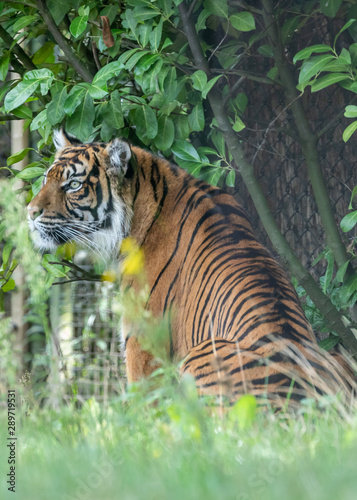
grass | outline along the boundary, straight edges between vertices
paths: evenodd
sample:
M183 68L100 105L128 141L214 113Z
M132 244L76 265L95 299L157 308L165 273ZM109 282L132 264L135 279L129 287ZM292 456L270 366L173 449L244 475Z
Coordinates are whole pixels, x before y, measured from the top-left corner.
M27 416L19 407L17 414L17 433L16 494L7 493L4 479L8 470L6 455L7 424L5 411L1 411L0 426L1 443L0 462L1 492L0 497L33 500L59 500L170 499L174 500L205 499L265 500L283 498L291 500L347 500L356 498L357 480L355 461L357 442L357 417L353 415L344 421L335 410L333 403L320 412L308 404L303 405L300 412L291 416L260 411L248 415L235 407L220 417L220 412L211 410L198 399L191 381L187 378L177 386L166 382L150 393L143 384L134 387L119 399L104 407L91 399L80 409L76 409L75 404L56 410L34 407Z

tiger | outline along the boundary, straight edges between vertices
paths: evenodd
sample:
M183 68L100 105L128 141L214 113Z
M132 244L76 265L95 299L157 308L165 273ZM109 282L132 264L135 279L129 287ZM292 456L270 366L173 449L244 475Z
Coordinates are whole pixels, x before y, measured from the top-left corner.
M118 256L118 251L124 238L130 237L143 252L145 279L149 292L146 306L155 319L170 315L167 350L171 358L181 361L181 374L193 376L199 393L204 396L223 397L232 403L248 392L277 406L283 401L300 401L310 389L315 393L323 393L330 379L338 380L337 386L344 384L339 373L331 375L328 355L319 350L312 328L305 315L297 295L282 268L263 245L257 241L245 211L229 193L192 176L186 171L168 160L117 137L108 143L98 142L83 143L61 129L54 132L55 160L45 173L40 190L28 205L28 218L33 241L38 248L52 250L72 240L98 251L103 257ZM123 314L122 333L125 349L125 367L128 383L136 382L151 375L158 365L152 353L142 347L139 336L133 333L135 329ZM129 286L138 286L133 279Z

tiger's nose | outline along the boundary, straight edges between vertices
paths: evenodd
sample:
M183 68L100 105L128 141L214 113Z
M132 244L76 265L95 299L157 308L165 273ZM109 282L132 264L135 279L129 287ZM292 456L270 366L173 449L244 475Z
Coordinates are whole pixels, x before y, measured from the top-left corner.
M33 205L33 206L30 205L26 208L28 208L28 213L31 219L34 220L40 216L43 212L43 209L40 209L37 205Z

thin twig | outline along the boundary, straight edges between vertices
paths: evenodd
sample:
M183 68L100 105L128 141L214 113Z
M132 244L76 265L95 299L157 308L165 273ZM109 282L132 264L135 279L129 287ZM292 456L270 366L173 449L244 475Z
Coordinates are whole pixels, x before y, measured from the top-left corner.
M96 42L94 41L92 41L92 51L95 63L98 70L98 71L103 67L101 67L98 55L98 51L97 49Z
M227 37L230 25L227 22L227 26L225 34L217 46L213 51L209 57L208 60L209 63L210 61L219 48L225 40Z
M266 130L262 141L258 147L256 152L255 153L251 163L254 164L255 160L261 149L265 143L267 138L267 136L270 130L273 125L279 118L294 102L300 98L302 94L298 94L292 101L286 105L284 109L270 122Z

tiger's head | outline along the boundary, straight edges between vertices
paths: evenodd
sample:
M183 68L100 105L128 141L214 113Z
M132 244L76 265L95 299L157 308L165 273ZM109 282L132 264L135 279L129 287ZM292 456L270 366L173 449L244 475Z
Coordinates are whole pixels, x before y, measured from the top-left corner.
M108 143L94 143L84 144L62 130L54 132L54 141L57 151L54 162L45 173L41 189L28 206L28 219L34 243L41 249L51 250L68 241L75 241L105 258L109 258L117 246L128 235L132 216L130 179L133 173L130 161L131 149L125 141L116 139Z

